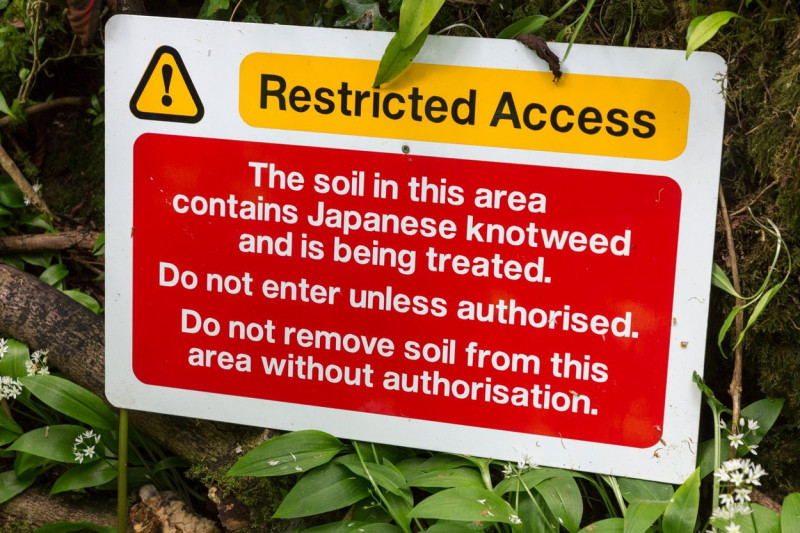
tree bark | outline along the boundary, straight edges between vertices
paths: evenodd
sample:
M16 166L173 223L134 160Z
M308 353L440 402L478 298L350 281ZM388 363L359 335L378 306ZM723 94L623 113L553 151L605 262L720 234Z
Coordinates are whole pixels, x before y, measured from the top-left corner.
M0 265L0 335L10 337L25 343L32 349L48 349L51 364L75 382L105 399L104 372L104 321L102 315L98 315L34 277L6 265ZM237 455L237 450L246 449L263 440L263 430L237 425L148 413L130 412L131 423L167 449L193 463L202 462L220 467L229 465Z
M73 230L52 234L30 234L6 236L0 237L0 253L10 253L66 250L70 248L76 248L91 251L100 234L101 233L84 228L84 229Z
M111 499L101 498L96 495L90 497L85 495L74 493L49 496L47 490L41 486L34 485L23 493L4 504L0 508L0 525L5 521L15 522L20 521L26 522L33 528L54 522L62 521L75 522L90 522L100 526L113 527L117 525L116 512L116 502Z

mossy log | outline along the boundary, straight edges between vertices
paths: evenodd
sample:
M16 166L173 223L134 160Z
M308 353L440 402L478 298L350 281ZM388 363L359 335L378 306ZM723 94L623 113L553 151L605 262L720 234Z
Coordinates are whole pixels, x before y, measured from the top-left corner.
M32 349L48 349L51 365L75 382L105 399L104 380L104 317L94 313L57 290L43 283L37 278L0 263L0 335L16 339L27 344ZM226 471L243 450L250 449L269 435L262 430L244 426L148 413L130 412L130 419L133 425L160 443L163 447L194 465L193 471L210 487L218 491ZM227 481L225 493L236 495L236 484ZM264 494L271 494L271 490L260 490ZM229 497L226 505L232 504Z

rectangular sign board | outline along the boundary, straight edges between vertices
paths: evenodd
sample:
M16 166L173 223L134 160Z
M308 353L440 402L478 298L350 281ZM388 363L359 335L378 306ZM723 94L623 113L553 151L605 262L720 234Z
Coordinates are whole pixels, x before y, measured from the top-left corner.
M341 437L679 483L694 469L700 398L691 373L702 373L724 108L721 90L724 62L713 54L604 47L574 45L558 83L536 55L517 41L431 36L406 73L377 90L371 84L390 33L117 16L108 24L106 64L107 396L116 406L289 430L315 428ZM562 57L566 46L550 45Z

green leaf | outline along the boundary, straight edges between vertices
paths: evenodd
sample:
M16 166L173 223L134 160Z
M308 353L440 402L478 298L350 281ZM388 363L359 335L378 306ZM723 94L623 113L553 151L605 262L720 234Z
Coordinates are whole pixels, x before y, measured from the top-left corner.
M668 501L673 497L674 491L672 485L650 481L637 479L619 477L617 480L620 487L623 498L630 503L636 500Z
M35 254L19 254L19 257L23 259L26 263L43 268L48 268L52 262L53 254L47 253L39 253Z
M704 396L707 402L716 416L724 412L730 412L715 396L714 392L708 387L696 371L693 374L693 380ZM714 421L715 425L718 421Z
M105 232L102 232L98 237L92 249L92 254L96 256L103 255L105 252Z
M739 18L739 15L730 11L720 11L704 17L697 17L691 22L687 32L687 41L686 58L688 59L691 54L716 35L720 28L726 24L733 18Z
M34 530L34 533L66 533L80 531L92 531L98 533L116 533L117 529L113 527L100 526L90 522L54 522L52 523L46 524Z
M397 470L389 467L372 462L364 461L369 474L378 486L400 497L403 493L401 486L405 484L405 480ZM337 463L343 465L355 474L365 479L369 478L360 461L356 454L350 454L336 459Z
M349 520L339 522L303 529L303 533L347 533L351 532L382 533L401 533L402 529L394 525L386 523L372 523Z
M6 343L8 350L4 357L0 361L0 375L7 376L16 379L27 375L27 371L25 363L29 361L30 355L28 346L14 339L7 339Z
M0 112L10 116L12 119L16 119L11 109L8 105L6 100L1 91L0 93Z
M583 502L579 487L572 476L559 476L544 481L536 486L535 490L543 496L550 510L564 527L571 533L578 531L583 513Z
M57 411L97 429L115 430L118 425L117 416L104 402L99 396L68 380L54 375L36 375L20 378L23 385L30 390L32 394Z
M663 533L682 533L693 531L697 517L699 506L699 498L700 480L699 471L697 468L690 476L676 491L672 500L667 507L664 513L663 528Z
M51 495L67 491L100 486L116 478L118 462L115 460L107 460L106 459L80 465L72 468L58 478L51 489L50 494Z
M781 532L787 532L800 531L800 493L792 493L785 497L782 504L781 525Z
M0 473L0 504L7 502L15 496L19 494L32 485L36 478L35 474L31 472L27 472L19 476L12 470Z
M426 533L473 533L481 528L461 523L444 521L434 524L425 530ZM539 530L531 530L535 532Z
M369 482L355 475L343 466L335 463L330 463L309 472L300 479L285 497L274 514L274 518L297 518L319 514L339 509L353 504L369 496Z
M228 9L231 0L205 0L198 13L197 18L202 19L208 19L213 17L216 12L221 10Z
M611 518L609 519L604 519L589 525L579 531L579 533L624 533L624 522L622 518Z
M46 269L45 271L40 274L39 279L50 286L54 286L64 279L69 273L69 271L65 265L61 263L56 263Z
M521 476L514 475L502 481L495 486L494 492L501 496L509 492L515 492L524 491L525 485L530 489L543 482L554 477L563 476L571 477L572 474L562 470L551 468L537 468L535 469L530 469L522 473Z
M411 487L432 488L449 488L459 486L465 486L484 487L480 473L472 468L462 467L453 469L428 472L421 473L408 480L407 485Z
M0 427L0 446L3 446L16 440L20 434L16 432Z
M400 13L400 25L398 33L401 39L400 46L405 49L413 46L416 42L420 35L427 35L430 24L444 3L444 0L415 0L413 1L405 1L401 4Z
M503 499L485 488L463 487L456 487L436 493L422 500L408 515L412 518L422 518L471 522L491 522L514 523L518 518L513 508Z
M326 433L312 430L304 430L285 434L268 440L251 450L238 460L228 472L226 476L251 476L262 477L283 475L303 472L324 464L331 460L345 446L338 439Z
M8 449L14 451L25 452L35 456L65 463L76 463L72 450L73 443L78 436L86 430L82 427L73 425L54 425L33 430L22 435Z
M726 274L715 262L712 271L712 285L721 289L732 296L743 299L736 291Z
M427 37L427 30L419 34L417 38L410 46L403 48L401 42L401 38L399 33L395 34L387 46L381 59L373 85L374 88L379 88L382 84L387 83L395 78L408 67L408 66L421 49Z
M624 533L645 533L650 527L664 512L669 502L667 501L641 500L635 500L628 507L625 517Z
M23 433L22 429L10 415L6 413L5 409L0 408L0 428L7 430L12 433L19 435Z
M79 290L72 289L70 290L63 290L61 292L95 313L98 314L102 312L102 308L96 299L89 295Z
M775 512L758 504L752 503L749 505L752 512L749 516L739 517L735 520L741 527L741 533L781 533L781 517Z
M508 38L512 39L524 34L537 33L549 19L549 17L542 15L532 15L519 20L506 27L498 33L497 38L503 39Z
M40 473L48 469L52 462L50 459L45 458L23 452L17 452L14 456L14 470L19 477L26 472L32 471L36 471L41 468L38 472Z
M24 200L24 196L14 181L9 176L0 175L0 204L1 204L9 208L20 208L25 206Z
M750 432L746 435L745 442L749 445L757 444L761 442L776 421L780 414L784 403L784 399L761 399L743 408L741 412L741 419L753 419L757 421L760 426L754 431ZM742 451L747 451L744 447Z

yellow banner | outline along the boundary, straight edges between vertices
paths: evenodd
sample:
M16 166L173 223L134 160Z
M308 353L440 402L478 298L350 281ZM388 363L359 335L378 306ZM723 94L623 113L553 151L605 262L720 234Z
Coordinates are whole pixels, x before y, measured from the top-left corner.
M687 88L675 81L574 74L568 72L555 84L551 73L413 63L394 81L377 90L371 87L378 61L264 53L254 53L245 57L240 66L239 111L244 122L254 127L498 147L669 161L684 151L687 140L690 98Z

